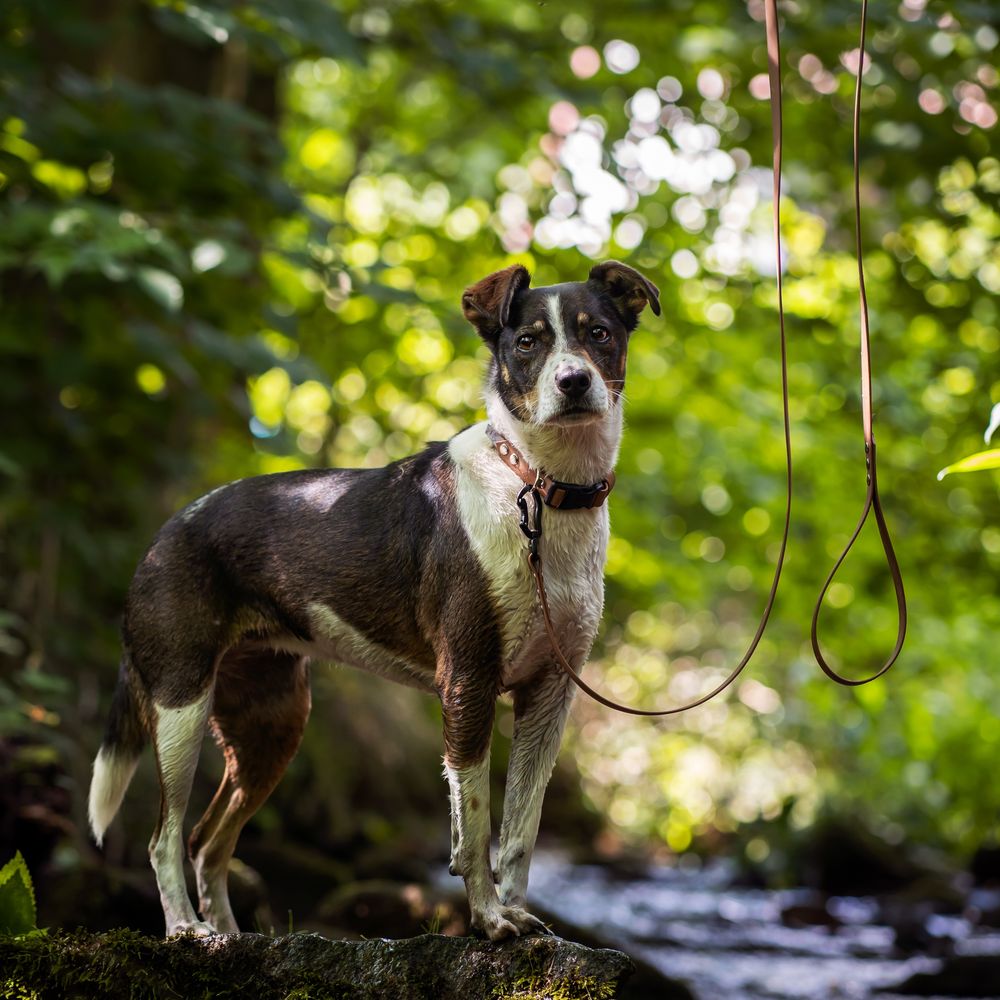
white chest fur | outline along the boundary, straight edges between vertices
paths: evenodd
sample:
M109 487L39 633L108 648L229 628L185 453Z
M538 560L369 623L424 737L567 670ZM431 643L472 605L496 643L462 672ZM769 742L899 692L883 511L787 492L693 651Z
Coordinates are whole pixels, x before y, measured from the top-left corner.
M500 615L503 649L503 686L511 687L553 661L527 560L527 542L519 527L516 498L522 482L498 460L481 422L455 437L449 447L457 474L457 499L460 517L489 584ZM603 574L609 530L607 506L592 510L561 511L545 507L540 551L551 614L563 651L574 665L582 665L595 638L603 606Z

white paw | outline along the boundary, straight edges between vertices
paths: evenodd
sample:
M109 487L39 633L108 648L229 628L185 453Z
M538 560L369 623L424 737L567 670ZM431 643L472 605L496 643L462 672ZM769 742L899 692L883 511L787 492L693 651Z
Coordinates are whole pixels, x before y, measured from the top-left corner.
M166 938L184 934L192 934L197 937L203 937L213 935L217 933L216 929L210 924L206 922L198 920L191 921L178 921L167 928Z
M212 928L211 933L225 934L234 933L240 933L239 928L234 917L230 914L224 914L216 915L210 912L204 914L206 918L205 925Z
M520 907L498 905L472 918L472 930L482 934L492 941L499 941L508 938L531 934L551 934L543 922Z
M219 901L210 898L199 901L198 909L203 919L204 923L212 928L212 933L224 934L240 932L227 897Z

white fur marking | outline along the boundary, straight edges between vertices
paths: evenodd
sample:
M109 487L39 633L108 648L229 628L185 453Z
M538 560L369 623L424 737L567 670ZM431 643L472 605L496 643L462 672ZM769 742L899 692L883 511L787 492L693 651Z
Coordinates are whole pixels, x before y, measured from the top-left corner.
M167 936L189 929L202 933L212 933L212 928L198 920L188 896L184 875L183 819L204 734L213 692L210 688L198 701L177 710L155 706L156 722L155 739L164 805L162 825L155 843L151 845L150 856L156 876L165 918Z
M490 756L488 751L481 761L466 768L454 769L445 764L445 773L448 780L457 828L455 859L465 879L473 920L478 925L484 912L497 909L499 902L493 881L489 850L491 834L490 808L489 767Z
M97 845L101 846L105 832L118 811L125 793L138 764L138 757L130 758L102 747L96 756L93 766L93 775L89 792L88 811L90 825Z
M533 581L525 559L525 541L518 527L514 503L521 481L500 463L481 423L454 437L448 447L456 468L457 500L460 517L499 609L503 644L503 684L509 688L539 669L551 669L551 652L538 609ZM584 660L596 635L603 604L603 572L609 528L607 506L595 510L565 511L546 510L543 516L542 558L553 620L565 653L576 662ZM596 482L612 465L605 465L599 474L578 477L540 459L546 454L524 444L533 437L503 409L507 422L499 412L493 425L518 448L535 468L543 467L561 480ZM536 429L542 447L554 438L554 428ZM575 428L576 434L594 439L594 425ZM551 454L557 463L561 451L552 448Z
M565 676L552 671L535 680L529 705L516 720L508 770L500 845L497 864L500 880L499 897L502 904L524 907L526 901L529 868L538 830L544 795L560 746L565 722L575 689Z
M555 335L555 341L552 354L560 354L568 350L568 341L561 312L559 294L548 295L545 303L551 327Z
M197 758L206 727L207 711L212 695L211 689L198 700L184 707L173 709L156 705L156 747L161 770L165 775L182 774L189 765L190 756Z
M300 650L318 659L356 667L426 691L433 691L433 675L428 671L412 664L367 637L344 620L331 607L319 602L308 604L310 623L315 636L314 641Z
M491 940L542 929L541 923L520 906L502 905L495 888L490 860L489 755L488 751L481 761L467 768L455 769L445 766L458 826L458 843L456 859L464 877L472 918L472 926L485 932Z
M350 485L350 477L345 477L340 481L329 475L287 487L287 495L291 498L302 501L325 513L329 511Z

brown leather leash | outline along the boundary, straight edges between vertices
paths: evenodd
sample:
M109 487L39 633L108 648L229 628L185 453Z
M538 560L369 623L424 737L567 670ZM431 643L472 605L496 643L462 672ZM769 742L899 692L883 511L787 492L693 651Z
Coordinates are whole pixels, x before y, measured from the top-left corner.
M897 659L906 635L906 606L902 577L885 520L878 491L871 393L870 334L862 255L859 163L860 97L864 66L868 0L862 0L861 26L853 121L856 246L860 294L862 419L866 459L867 497L857 526L822 587L812 615L811 634L813 650L820 667L835 682L849 686L863 685L883 675ZM758 647L772 612L785 558L790 525L792 498L792 466L786 336L783 302L780 219L782 148L782 100L777 0L764 0L773 143L773 220L779 327L784 440L786 459L786 502L781 544L770 589L756 632L741 659L726 678L708 693L682 706L660 710L640 710L614 702L583 681L563 654L556 635L547 598L538 543L542 534L542 505L557 506L551 478L530 468L510 442L491 434L499 455L526 484L518 496L522 530L529 541L528 563L534 579L546 632L558 665L577 686L598 703L617 711L636 716L665 716L677 714L705 704L732 684L746 667ZM823 600L833 580L855 542L873 509L896 594L899 626L895 648L878 672L862 680L851 680L837 673L824 658L818 638L818 620ZM559 483L555 485L591 496L593 502L580 502L576 507L600 507L615 482L611 473L601 483L588 488ZM528 511L527 496L534 497L533 513Z
M811 639L814 655L823 672L837 683L847 686L861 686L885 674L897 659L903 647L907 625L907 609L902 575L893 547L880 500L877 481L876 449L873 434L871 355L869 320L862 252L859 150L861 92L864 69L868 0L861 0L861 23L853 114L853 167L856 252L859 279L862 423L866 457L867 493L863 509L853 533L825 580L813 611L811 626ZM824 598L837 573L856 541L869 515L873 510L896 596L898 627L894 648L878 671L866 678L855 680L846 678L831 667L822 652L818 634L819 616ZM769 9L777 0L764 0Z

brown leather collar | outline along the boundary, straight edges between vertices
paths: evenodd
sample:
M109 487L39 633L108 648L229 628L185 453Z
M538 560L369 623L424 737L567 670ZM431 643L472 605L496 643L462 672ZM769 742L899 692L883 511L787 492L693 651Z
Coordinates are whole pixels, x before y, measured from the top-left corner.
M602 481L593 485L584 485L561 482L540 470L533 469L513 444L501 435L491 426L487 425L486 432L501 460L528 486L535 487L546 506L564 510L591 509L602 506L615 484L615 474L610 470Z

